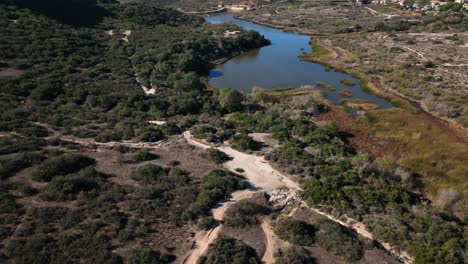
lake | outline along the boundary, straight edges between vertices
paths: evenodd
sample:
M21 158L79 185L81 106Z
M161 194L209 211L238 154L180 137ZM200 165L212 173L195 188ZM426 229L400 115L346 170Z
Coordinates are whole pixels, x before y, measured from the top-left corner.
M301 60L299 56L304 52L313 52L309 44L310 36L287 32L277 29L234 18L230 13L221 13L204 17L209 23L218 24L231 22L247 30L255 30L271 41L271 45L255 50L244 53L222 64L216 66L209 72L209 83L214 87L219 89L227 87L238 89L249 93L253 87L257 86L264 89L285 88L298 88L304 85L312 85L324 92L326 98L337 105L344 99L359 99L374 102L381 108L389 108L394 107L388 100L363 91L357 79L348 74L337 72L333 70L327 71L325 66ZM327 83L335 87L334 91L316 86L317 82ZM355 85L351 87L343 85L340 81L343 79L351 80ZM345 89L353 92L351 97L342 96L339 92ZM355 110L349 110L350 113L355 114Z

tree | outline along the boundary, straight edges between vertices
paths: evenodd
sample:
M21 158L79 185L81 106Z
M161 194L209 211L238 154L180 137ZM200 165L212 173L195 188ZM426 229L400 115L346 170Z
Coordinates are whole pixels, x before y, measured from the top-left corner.
M230 88L224 88L220 90L219 94L218 99L222 107L229 112L233 112L241 110L243 108L242 103L244 99L244 95L242 93L237 90Z

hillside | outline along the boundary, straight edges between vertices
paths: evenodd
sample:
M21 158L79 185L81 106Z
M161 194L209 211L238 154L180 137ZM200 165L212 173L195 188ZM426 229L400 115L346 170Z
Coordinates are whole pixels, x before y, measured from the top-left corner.
M316 90L308 86L297 89L254 89L247 94L232 88L215 89L209 85L207 75L214 65L248 51L272 44L257 32L245 30L231 23L215 25L206 23L204 19L166 7L167 1L126 3L53 0L40 1L7 0L0 3L0 200L0 263L132 263L344 263L466 263L468 209L465 195L448 188L434 202L427 199L427 186L417 170L410 170L385 155L379 155L353 144L355 135L348 133L325 117L341 114ZM393 142L369 136L367 145L374 144L377 148ZM369 112L365 117L384 116L384 112ZM430 140L424 132L418 136Z

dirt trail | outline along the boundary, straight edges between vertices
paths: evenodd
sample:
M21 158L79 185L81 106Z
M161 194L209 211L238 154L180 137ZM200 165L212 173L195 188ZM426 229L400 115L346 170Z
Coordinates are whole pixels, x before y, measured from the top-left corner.
M224 152L233 159L225 163L224 162L224 167L234 172L236 168L242 168L244 171L243 176L245 176L254 187L267 191L285 187L290 189L299 190L301 189L297 183L275 169L265 160L263 156L257 156L237 151L227 146L215 147L219 150ZM184 136L188 143L195 146L205 149L211 148L211 146L194 140L190 132L184 132Z
M218 224L217 226L207 231L200 232L195 235L194 248L185 259L183 262L185 264L196 264L199 258L207 253L208 250L211 243L218 238L222 225ZM213 218L219 222L219 223L223 221L225 211L232 205L242 199L247 198L254 194L255 192L251 190L243 190L232 193L232 198L228 201L221 204L216 208L212 210Z
M264 254L262 258L262 261L267 264L274 263L275 263L275 254L281 249L283 249L288 247L288 243L283 241L276 236L273 231L269 221L267 220L263 222L262 221L261 227L266 237L266 249Z
M301 191L299 185L286 176L272 168L262 157L257 156L240 152L226 146L220 146L215 148L228 154L233 159L224 164L226 168L233 170L236 168L243 168L245 171L243 175L247 178L254 187L268 191L272 191L284 188L291 189L297 191ZM331 220L354 230L360 235L366 238L374 240L373 236L366 228L364 224L352 218L345 216L343 221L334 217L334 216L315 208L310 207L303 202L302 205L323 216ZM387 243L378 241L388 252L397 257L406 264L414 263L414 259L406 252L398 250ZM269 234L269 228L264 229L265 222L262 226L267 237L267 250L264 257L265 263L273 263L272 256L273 249L278 247L268 244L274 240ZM187 142L191 145L205 149L213 147L195 140L189 131L185 131L183 135ZM189 257L193 261L192 255L198 255L197 260L200 255L193 252ZM204 249L208 247L205 242ZM200 243L204 243L203 238ZM212 241L215 239L209 239Z
M39 126L46 128L50 135L45 139L58 138L63 141L74 143L78 144L85 147L102 147L113 148L119 146L123 146L131 148L143 149L144 148L151 149L155 149L160 147L164 140L162 140L155 142L142 142L126 140L118 141L98 142L93 139L87 138L79 138L75 136L71 135L65 135L55 130L49 125L45 123L37 122L32 123Z

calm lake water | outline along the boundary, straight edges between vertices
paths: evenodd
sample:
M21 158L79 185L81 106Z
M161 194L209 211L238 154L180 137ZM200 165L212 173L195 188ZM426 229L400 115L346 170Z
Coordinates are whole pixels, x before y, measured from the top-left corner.
M324 92L327 99L338 105L343 99L361 99L374 102L381 108L389 108L394 107L389 101L371 94L364 92L359 84L359 80L350 75L333 71L326 72L326 67L319 64L300 60L298 56L305 52L312 52L309 44L310 36L286 32L269 27L234 18L230 13L223 13L205 17L208 22L215 24L231 22L247 30L255 30L271 41L271 45L252 51L244 53L211 70L209 76L209 83L219 89L227 87L235 88L249 93L253 87L257 86L265 89L282 88L298 88L304 85L315 85L318 81L333 85L337 89L333 92L325 88L316 87ZM344 89L351 90L353 97L342 97L339 92ZM356 85L352 87L343 85L339 81L345 78L350 80Z

